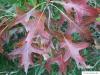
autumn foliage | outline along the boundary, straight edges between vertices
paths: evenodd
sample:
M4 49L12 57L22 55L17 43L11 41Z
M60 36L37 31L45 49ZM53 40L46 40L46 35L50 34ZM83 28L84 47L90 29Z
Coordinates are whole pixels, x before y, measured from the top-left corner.
M15 27L19 24L22 24L24 27L26 31L26 36L18 42L15 48L9 53L7 55L10 59L14 59L19 58L20 66L22 66L27 75L27 73L30 65L33 67L34 67L34 56L32 55L36 54L40 55L39 60L43 59L46 60L45 66L48 71L50 72L51 68L51 64L56 63L59 65L59 71L61 72L65 72L69 63L69 61L71 58L75 60L76 63L78 68L83 68L81 69L90 68L92 67L88 65L85 62L85 58L82 56L81 56L80 52L86 48L91 44L91 40L93 40L93 38L89 29L90 24L92 23L96 23L96 18L100 12L99 13L99 9L91 7L88 3L87 0L66 0L62 1L48 0L46 3L47 6L45 6L47 9L46 12L43 10L42 11L37 9L38 6L33 8L30 6L26 6L29 8L28 11L21 10L19 7L16 7L16 17L14 17L13 22L12 20L10 24L11 25L6 25L10 23L8 23L4 24L3 22L1 27L0 25L0 42L1 40L0 45L0 52L4 53L3 52L3 47L2 49L3 44L2 42L7 41L9 36L10 35L6 35L6 30L3 29L7 26L8 26L9 29L13 27ZM55 20L50 16L51 12L51 10L48 6L50 5L54 8L55 8L60 11L60 18L59 20ZM79 33L80 37L81 37L81 41L75 42L73 39L72 35L74 32ZM52 38L55 37L59 40L59 47L55 49L55 47L52 41ZM64 32L60 29L67 20L67 27L64 29L66 29ZM57 4L61 5L64 9L64 11L60 10L55 4ZM53 31L52 26L54 26L58 28L56 31L54 27L54 29ZM56 50L57 49L59 50Z

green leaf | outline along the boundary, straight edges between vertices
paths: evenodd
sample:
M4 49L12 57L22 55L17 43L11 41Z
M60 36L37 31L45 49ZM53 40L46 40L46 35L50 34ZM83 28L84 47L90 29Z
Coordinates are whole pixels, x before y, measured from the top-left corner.
M20 7L20 9L25 10L28 8L25 6L25 0L19 0L16 2L16 6Z
M51 7L52 13L51 18L53 18L55 20L59 20L61 16L61 15L60 11L55 8L56 7ZM58 4L53 4L56 6L62 11L64 11L63 7L62 6Z
M68 23L69 22L65 21L64 22L61 27L62 28L60 28L62 32L66 32L66 31L68 27Z
M97 20L96 21L100 22L100 17L95 19Z
M33 6L35 6L37 4L37 0L28 0L28 3Z
M72 34L73 41L75 41L76 42L81 40L81 38L79 34L80 33L75 32L73 33Z

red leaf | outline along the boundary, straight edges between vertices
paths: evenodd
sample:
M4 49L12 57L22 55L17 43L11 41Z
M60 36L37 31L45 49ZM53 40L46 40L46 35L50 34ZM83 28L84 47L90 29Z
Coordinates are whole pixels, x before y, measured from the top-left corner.
M65 62L68 61L68 60L70 57L74 59L75 60L78 67L80 67L81 66L86 68L86 66L85 62L81 56L79 52L81 50L88 47L88 43L82 42L81 42L77 44L78 43L73 43L70 41L66 39L63 40L65 41L61 43L61 47L63 47L67 49L65 52L64 59Z
M35 53L42 55L48 53L42 49L32 47L31 44L30 44L26 42L21 48L14 49L11 53L7 54L10 56L11 56L12 59L15 59L17 57L15 56L21 57L21 61L20 59L21 63L21 66L23 66L26 73L26 75L29 67L29 65L33 65L33 63L31 57L32 52Z
M99 15L100 13L100 8L97 8L97 11Z
M14 50L8 55L11 56L15 57L17 54L17 56L22 55L20 56L21 58L21 65L23 66L26 73L26 75L29 67L29 65L33 65L33 63L31 57L32 52L35 53L45 56L46 55L47 56L48 51L46 49L48 48L42 47L44 48L40 47L42 48L37 48L33 46L32 48L32 45L33 39L37 37L37 36L41 36L40 37L42 40L44 38L46 41L47 42L42 42L47 44L48 42L47 41L49 41L49 37L50 39L48 32L47 33L44 29L44 23L46 18L44 14L44 13L39 12L35 11L30 11L25 14L21 16L18 16L16 20L15 24L22 23L25 27L28 33L26 39L25 38L24 43L22 47ZM33 16L33 19L30 19L31 16ZM36 17L39 16L41 17ZM38 42L37 40L36 42Z
M97 10L96 9L91 7L87 4L87 0L72 0L68 3L65 3L63 4L65 9L66 9L66 11L73 8L75 10L77 17L81 17L85 15L85 14L89 16L94 16L98 15Z

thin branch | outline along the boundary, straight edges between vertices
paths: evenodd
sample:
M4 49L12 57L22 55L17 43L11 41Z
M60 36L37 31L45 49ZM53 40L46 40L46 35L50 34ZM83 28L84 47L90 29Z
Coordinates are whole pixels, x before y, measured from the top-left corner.
M40 20L42 17L46 8L47 8L48 4L47 4L43 10L43 11L40 16L38 21L37 24L39 24Z
M48 27L50 27L51 17L51 11L48 5L48 10L49 14L48 19Z
M95 64L92 69L96 67L99 62L100 64L100 60L98 60Z
M0 37L4 31L8 28L9 24L0 32ZM8 18L5 22L9 20Z

